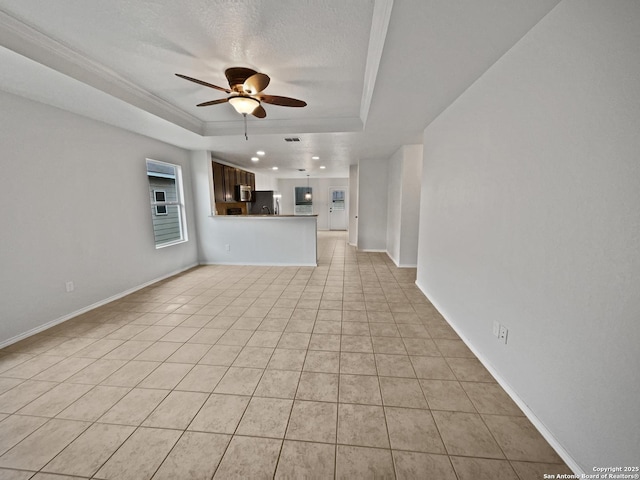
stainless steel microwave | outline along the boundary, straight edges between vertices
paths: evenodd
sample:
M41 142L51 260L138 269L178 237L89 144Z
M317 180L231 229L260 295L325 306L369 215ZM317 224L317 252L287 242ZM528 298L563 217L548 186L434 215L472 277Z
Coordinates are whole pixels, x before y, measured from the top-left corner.
M251 202L251 185L236 185L235 192L236 201L243 202Z

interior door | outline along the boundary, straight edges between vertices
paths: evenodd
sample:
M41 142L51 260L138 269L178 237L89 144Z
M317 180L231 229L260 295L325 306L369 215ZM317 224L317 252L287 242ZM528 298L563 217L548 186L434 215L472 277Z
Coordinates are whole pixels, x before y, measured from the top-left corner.
M329 230L347 230L347 206L346 202L347 196L347 187L330 187L329 192Z

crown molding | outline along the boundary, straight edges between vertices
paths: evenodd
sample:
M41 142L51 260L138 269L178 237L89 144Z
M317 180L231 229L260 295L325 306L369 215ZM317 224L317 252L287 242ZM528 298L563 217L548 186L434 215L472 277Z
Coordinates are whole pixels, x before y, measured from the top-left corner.
M361 101L360 116L363 125L366 125L378 71L390 20L393 4L393 0L375 0L369 43L366 62L362 97Z
M363 123L359 117L345 117L343 118L324 118L302 119L272 120L266 119L254 120L248 120L247 125L248 135L273 134L331 133L334 132L359 132L363 131ZM211 122L205 122L203 136L209 137L233 135L240 135L244 133L244 125L242 120L237 121Z
M60 42L51 38L34 28L24 23L0 9L0 44L13 51L130 104L197 134L202 135L203 131L203 122L166 101L133 83L101 64L90 59Z
M242 119L219 122L204 122L160 97L155 95L123 77L116 72L84 55L73 48L47 35L18 19L0 8L0 45L22 56L113 97L170 123L203 137L214 137L241 134L244 130ZM362 98L359 117L274 120L266 119L254 122L250 118L248 125L249 133L258 134L354 132L362 132L369 109L393 3L393 0L375 0L371 31L367 56Z

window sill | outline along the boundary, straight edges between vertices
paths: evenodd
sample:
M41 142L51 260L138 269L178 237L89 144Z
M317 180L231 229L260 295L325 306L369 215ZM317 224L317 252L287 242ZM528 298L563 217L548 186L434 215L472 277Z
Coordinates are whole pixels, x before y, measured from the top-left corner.
M157 245L155 246L156 250L159 249L176 245L188 242L188 239L181 239L183 240L179 240L172 242L166 243L159 245Z

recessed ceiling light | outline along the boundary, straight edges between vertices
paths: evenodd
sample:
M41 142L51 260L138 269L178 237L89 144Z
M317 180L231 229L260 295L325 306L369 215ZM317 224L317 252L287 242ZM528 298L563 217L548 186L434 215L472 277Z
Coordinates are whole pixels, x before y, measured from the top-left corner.
M261 150L260 150L255 153L260 156L261 156L265 155L265 152Z
M312 160L318 160L321 158L318 156L312 156Z
M259 158L257 157L253 157L250 159L254 162L258 162L259 160Z
M272 170L278 170L278 168L279 167L276 166L272 167Z
M320 166L320 169L324 169L327 167L324 166Z

